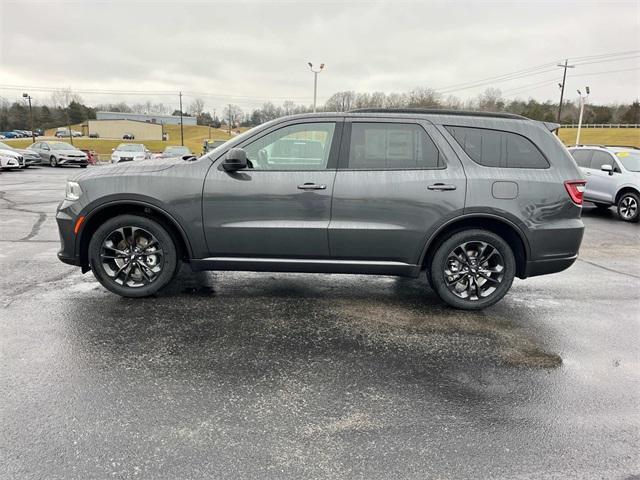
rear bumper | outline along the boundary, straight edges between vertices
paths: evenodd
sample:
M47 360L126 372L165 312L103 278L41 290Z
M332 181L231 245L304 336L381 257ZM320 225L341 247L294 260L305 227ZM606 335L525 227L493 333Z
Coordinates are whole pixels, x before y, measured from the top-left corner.
M526 265L525 276L524 278L555 273L560 272L568 268L576 261L578 256L576 255L568 257L533 261L528 261Z
M523 278L560 272L570 267L577 259L584 232L584 226L580 218L564 223L560 226L553 226L532 231L530 235L530 243L533 247L530 258L527 262Z

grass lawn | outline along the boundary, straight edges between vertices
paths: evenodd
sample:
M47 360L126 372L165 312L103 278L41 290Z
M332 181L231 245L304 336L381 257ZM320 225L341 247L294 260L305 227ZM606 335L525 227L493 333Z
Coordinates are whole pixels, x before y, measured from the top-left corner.
M640 129L612 128L591 128L587 129L583 128L581 132L580 144L587 144L619 145L640 147ZM564 144L569 146L575 144L577 128L560 128L559 135Z

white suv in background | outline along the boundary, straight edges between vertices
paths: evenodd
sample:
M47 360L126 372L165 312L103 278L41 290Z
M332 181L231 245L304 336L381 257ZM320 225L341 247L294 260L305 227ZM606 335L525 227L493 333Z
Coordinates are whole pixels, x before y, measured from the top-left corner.
M111 163L118 163L139 160L143 160L151 158L150 152L144 144L122 143L117 148L112 151L111 159Z
M621 219L630 222L638 222L640 215L640 148L636 147L588 145L568 148L584 175L587 181L583 199L594 203L598 208L607 209L612 206L616 206Z

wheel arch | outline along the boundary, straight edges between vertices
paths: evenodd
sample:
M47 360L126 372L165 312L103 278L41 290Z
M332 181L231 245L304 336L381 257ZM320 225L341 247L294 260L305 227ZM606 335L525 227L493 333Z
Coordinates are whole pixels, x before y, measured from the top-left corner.
M176 219L162 208L146 202L133 200L123 200L110 202L99 206L86 215L76 240L76 246L83 271L89 270L88 247L92 235L103 222L109 219L122 214L131 214L143 216L157 221L168 230L175 242L179 258L187 262L192 256L192 248L184 230Z
M420 258L420 263L423 268L429 268L431 264L431 260L437 248L448 238L455 233L465 230L475 228L487 230L498 235L506 241L513 251L516 262L516 276L523 279L526 275L526 268L527 260L530 256L530 249L526 236L517 225L505 218L489 214L473 214L456 218L443 225L430 236L426 243Z
M627 185L622 187L621 187L616 194L615 199L615 203L613 204L617 205L621 197L626 193L634 193L639 196L640 196L640 191L636 188L632 186Z

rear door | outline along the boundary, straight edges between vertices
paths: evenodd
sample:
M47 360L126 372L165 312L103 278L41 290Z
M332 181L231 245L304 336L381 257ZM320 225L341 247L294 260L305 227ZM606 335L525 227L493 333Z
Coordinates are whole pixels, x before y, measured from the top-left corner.
M448 217L461 213L464 208L466 180L462 166L450 147L430 123L407 119L357 118L346 118L339 164L334 187L329 236L331 258L378 261L393 261L414 264L418 262L426 240L427 232Z

